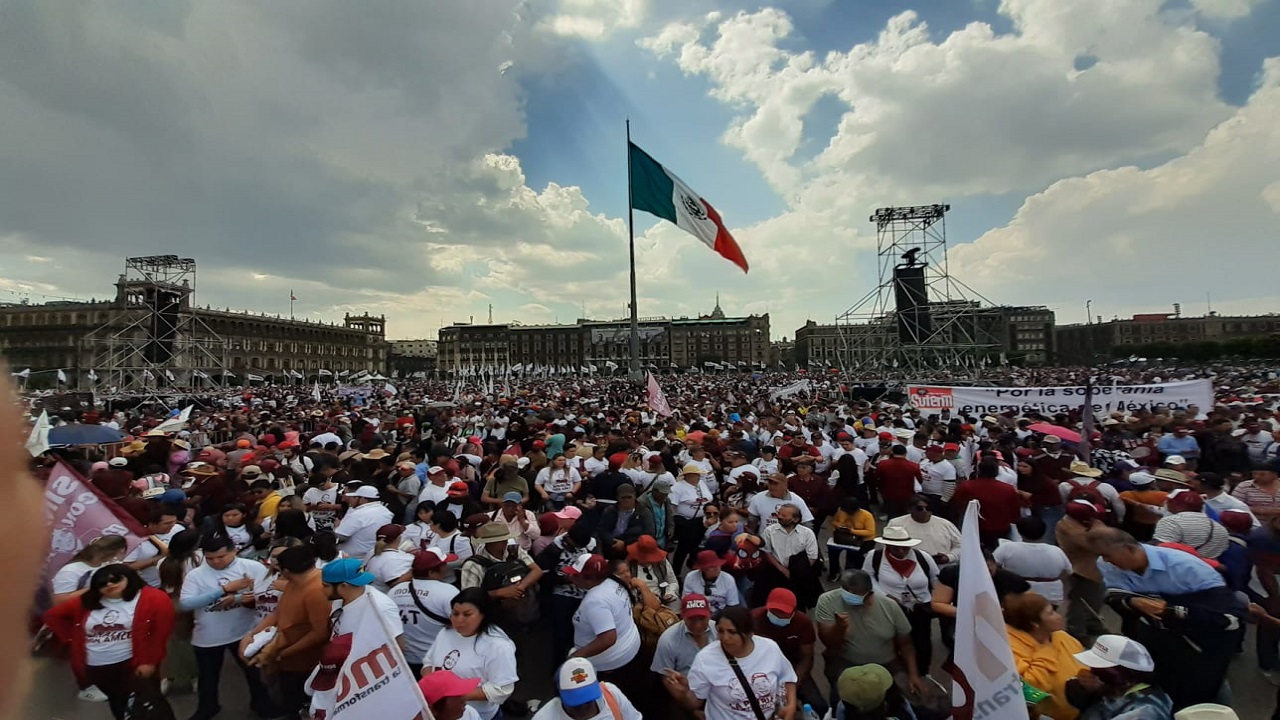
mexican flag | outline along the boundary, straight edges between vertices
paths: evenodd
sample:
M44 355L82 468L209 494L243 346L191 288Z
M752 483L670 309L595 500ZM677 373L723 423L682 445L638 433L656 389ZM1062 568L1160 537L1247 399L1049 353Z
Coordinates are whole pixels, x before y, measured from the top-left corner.
M749 268L741 249L725 227L717 211L704 199L690 188L671 172L634 144L629 144L629 160L632 208L646 212L671 222L699 239L722 256L739 266L745 273Z

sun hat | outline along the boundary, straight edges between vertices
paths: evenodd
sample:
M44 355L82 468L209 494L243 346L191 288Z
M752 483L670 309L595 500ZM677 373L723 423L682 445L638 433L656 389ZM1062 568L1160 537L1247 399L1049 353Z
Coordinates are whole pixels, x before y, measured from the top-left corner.
M482 678L460 678L450 670L439 670L430 673L420 679L418 685L429 705L434 705L444 699L451 697L463 697L469 694L482 683Z
M582 554L577 557L574 562L562 570L565 575L573 577L579 577L586 580L602 580L610 576L608 561L600 554Z
M1239 717L1234 710L1226 706L1214 703L1202 703L1184 708L1174 714L1174 720L1239 720Z
M515 537L508 526L503 522L486 522L478 529L472 543L478 545L484 545L492 543L505 542Z
M1118 666L1141 672L1152 672L1155 667L1153 659L1145 647L1138 642L1124 636L1107 634L1098 637L1091 649L1074 654L1075 659L1089 668L1105 668Z
M372 573L362 571L362 561L358 558L342 558L327 563L322 569L322 582L330 584L337 584L344 583L355 586L364 586L376 579Z
M1186 475L1179 471L1167 468L1160 468L1155 471L1154 475L1155 479L1180 485L1185 487L1189 487ZM1129 481L1132 482L1132 474Z
M369 460L381 460L391 455L381 448L376 448L368 453L364 454L363 458Z
M666 558L669 553L658 546L656 539L651 535L646 534L641 536L629 546L627 551L628 559L640 563L648 564L660 562Z
M424 575L437 568L457 560L457 556L453 554L447 554L441 548L432 547L414 553L411 568L414 575Z
M719 568L725 564L725 560L718 555L712 550L702 550L697 553L693 567L698 570L703 570L713 568Z
M919 539L912 538L909 532L906 528L898 526L886 526L880 536L874 539L876 543L892 546L905 547L913 547L923 542Z
M704 470L699 466L690 462L684 466L681 471L681 475L689 475L691 474L702 475Z
M343 665L351 652L353 636L352 632L336 636L330 640L322 649L316 673L310 684L311 689L315 691L328 691L336 687Z
M347 497L353 497L369 499L377 499L380 497L377 489L368 485L362 485L353 491L346 493Z
M595 670L590 660L583 658L570 658L559 669L557 680L557 689L562 706L577 707L599 700L602 696L602 690Z
M876 709L884 703L885 695L894 682L892 676L886 668L877 664L866 664L848 668L841 673L837 681L837 693L842 701L864 712Z
M705 596L697 593L690 593L683 596L681 600L681 618L700 617L705 617L709 618L711 614L709 602Z
M1102 476L1102 470L1091 467L1088 463L1078 460L1072 462L1068 468L1071 473L1079 477L1096 478Z

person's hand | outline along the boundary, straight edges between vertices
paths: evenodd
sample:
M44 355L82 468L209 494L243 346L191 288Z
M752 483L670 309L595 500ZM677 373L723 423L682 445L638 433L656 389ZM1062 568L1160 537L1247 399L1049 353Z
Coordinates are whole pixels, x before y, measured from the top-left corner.
M517 585L513 585L508 587L493 591L493 596L503 599L518 599L523 597L524 591Z
M779 720L793 720L796 712L796 703L792 702L792 703L785 705L778 709L776 716Z
M214 602L211 609L219 611L233 608L238 598L238 596L234 594L229 594Z
M251 643L253 639L253 633L244 636L238 644L238 652L241 659L246 659L245 656L248 647Z
M915 697L922 697L926 691L926 686L922 677L917 674L910 677L908 683L908 692Z
M156 665L140 665L135 668L135 675L139 678L149 678L155 675L156 669Z
M1151 617L1158 617L1167 609L1167 604L1164 600L1138 597L1139 598L1132 598L1129 602L1129 606L1135 610Z
M288 581L282 578L278 578L272 583L271 588L276 591L284 591L288 585Z
M239 579L227 582L222 588L226 593L236 593L240 591L250 589L253 585L253 581L247 574Z
M949 563L950 561L949 557L946 554L940 553L932 555L932 558L936 564L940 566Z
M688 680L684 675L672 669L664 669L664 682L666 686L674 690L686 692L690 691Z
M835 626L843 632L848 630L850 623L850 617L848 613L836 613L834 617L835 619Z
M1079 684L1081 688L1090 693L1098 693L1103 687L1103 683L1095 676L1085 670L1081 670L1074 680Z

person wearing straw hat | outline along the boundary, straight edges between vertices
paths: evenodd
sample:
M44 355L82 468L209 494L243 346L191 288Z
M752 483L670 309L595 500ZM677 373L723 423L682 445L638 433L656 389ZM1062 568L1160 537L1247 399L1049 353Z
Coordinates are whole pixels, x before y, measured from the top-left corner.
M711 489L702 479L702 470L697 464L687 464L683 469L679 478L670 491L669 502L673 509L675 552L672 560L674 569L678 572L683 571L686 559L694 553L703 540L704 528L702 523L703 507L714 499Z
M1058 487L1064 504L1070 500L1080 498L1086 499L1109 510L1108 514L1115 524L1122 522L1125 514L1125 504L1121 499L1116 488L1110 484L1101 481L1102 471L1082 461L1073 461L1069 467L1070 478L1060 483Z
M521 600L530 592L544 573L526 551L515 542L517 537L504 522L495 521L486 523L479 528L473 541L474 553L462 566L460 588L465 589L475 587L485 587L494 600ZM522 575L517 582L505 584L501 587L492 587L497 582L491 577L491 571L508 562L519 563L528 568L528 572Z
M906 615L911 625L911 636L918 664L924 674L928 673L932 658L932 588L937 579L938 567L931 556L916 547L922 542L912 536L904 527L889 525L875 541L878 547L865 557L863 569L870 574L876 590L897 603Z

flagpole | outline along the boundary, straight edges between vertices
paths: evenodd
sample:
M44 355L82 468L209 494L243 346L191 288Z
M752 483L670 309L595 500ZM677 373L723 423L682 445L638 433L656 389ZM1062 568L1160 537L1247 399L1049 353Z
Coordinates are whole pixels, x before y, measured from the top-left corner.
M294 302L295 296L291 288L290 291L290 319L293 320L294 318Z
M634 225L631 174L631 145L629 117L626 121L628 192L628 221L629 243L630 283L630 352L629 371L632 381L638 382L640 378L639 341L637 287L634 234Z

